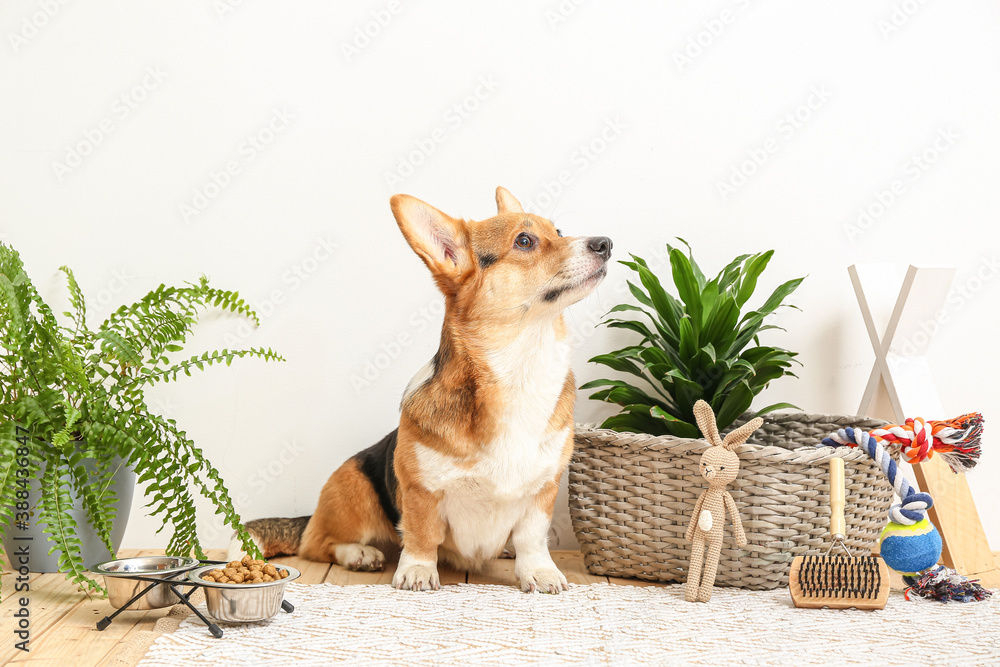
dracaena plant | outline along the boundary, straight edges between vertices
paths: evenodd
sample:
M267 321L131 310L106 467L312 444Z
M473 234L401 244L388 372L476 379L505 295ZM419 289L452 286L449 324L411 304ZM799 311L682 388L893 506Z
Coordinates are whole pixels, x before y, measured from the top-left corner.
M196 532L195 493L207 498L253 554L257 551L243 528L221 476L187 434L172 420L155 413L146 404L145 389L158 383L174 381L180 375L241 357L281 360L271 349L220 350L173 361L203 310L213 307L258 321L255 314L235 292L212 288L207 278L180 288L161 285L133 304L118 308L96 330L88 327L83 294L70 268L64 267L72 310L61 323L33 286L15 249L0 243L0 535L11 529L28 484L17 472L15 461L27 462L28 474L40 482L41 498L29 520L45 524L54 549L59 550L59 569L84 589L104 590L86 574L76 525L70 513L72 490L80 499L89 521L113 555L110 533L115 515L111 478L122 461L133 467L145 492L150 513L172 528L167 554L206 558Z
M753 398L773 380L792 373L790 369L797 354L782 348L760 345L759 333L781 327L765 323L766 317L787 304L783 301L801 284L803 277L780 284L759 308L742 312L754 293L758 279L773 255L773 250L737 257L710 280L704 275L685 240L679 239L689 249L687 254L668 244L671 278L678 297L669 293L643 259L632 254L633 261L619 262L638 274L640 286L628 281L629 289L640 305L622 304L613 308L610 313L640 313L639 319L607 318L602 325L630 330L642 337L638 342L616 351L594 357L591 361L636 378L632 381L601 379L584 384L581 389L601 388L591 398L621 405L623 410L604 421L602 427L616 430L695 438L700 437L692 409L700 398L711 404L721 432L750 407ZM782 401L758 410L757 415L793 405Z

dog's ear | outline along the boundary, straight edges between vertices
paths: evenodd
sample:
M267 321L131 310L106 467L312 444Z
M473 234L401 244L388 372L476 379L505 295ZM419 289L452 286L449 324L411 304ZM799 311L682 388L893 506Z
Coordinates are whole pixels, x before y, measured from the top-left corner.
M393 214L404 236L411 247L424 261L443 287L455 283L473 266L466 228L462 221L454 219L426 203L409 195L394 195L390 201Z
M501 186L498 186L496 193L497 210L498 214L511 213L524 213L523 208L519 202L508 190Z

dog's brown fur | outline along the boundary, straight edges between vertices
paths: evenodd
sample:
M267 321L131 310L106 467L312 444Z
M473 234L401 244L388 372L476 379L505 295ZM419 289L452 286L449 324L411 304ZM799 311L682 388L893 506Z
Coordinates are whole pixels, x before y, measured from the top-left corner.
M304 529L298 554L307 559L322 562L338 562L336 555L336 546L342 544L364 544L392 542L396 537L395 529L386 517L373 490L371 483L359 470L355 459L349 459L331 475L321 491L318 505L308 526Z
M287 526L273 532L266 521L247 524L267 556L277 552L296 552L306 558L366 569L382 566L382 553L367 545L401 540L403 550L393 585L409 588L436 588L438 555L461 567L476 567L501 552L506 535L500 532L510 523L510 537L520 545L516 571L524 589L558 592L566 583L548 556L545 539L561 476L571 456L575 383L569 364L563 309L589 292L602 279L611 244L607 238L564 238L545 218L525 213L506 189L497 188L498 216L477 223L455 219L409 196L392 197L392 211L407 242L426 263L445 298L446 310L439 349L424 375L418 374L403 397L399 430L340 466L323 488L317 509L296 546ZM490 526L489 508L496 506L497 527Z

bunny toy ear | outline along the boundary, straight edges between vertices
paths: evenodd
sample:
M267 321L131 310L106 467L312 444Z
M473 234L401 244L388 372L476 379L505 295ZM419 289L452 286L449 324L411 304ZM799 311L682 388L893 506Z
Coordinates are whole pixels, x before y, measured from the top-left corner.
M723 442L723 446L730 450L734 450L748 439L751 434L763 424L763 420L758 416L740 427L727 434Z
M702 433L708 441L710 445L717 446L722 446L723 443L719 434L714 413L710 405L703 400L698 400L693 407L693 412L697 423Z

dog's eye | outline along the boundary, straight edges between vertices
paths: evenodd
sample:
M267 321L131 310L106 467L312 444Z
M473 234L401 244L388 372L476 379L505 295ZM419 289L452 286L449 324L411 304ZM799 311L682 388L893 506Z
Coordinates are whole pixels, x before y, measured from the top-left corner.
M521 232L515 240L515 246L520 249L525 250L530 250L534 245L534 239L529 235Z

